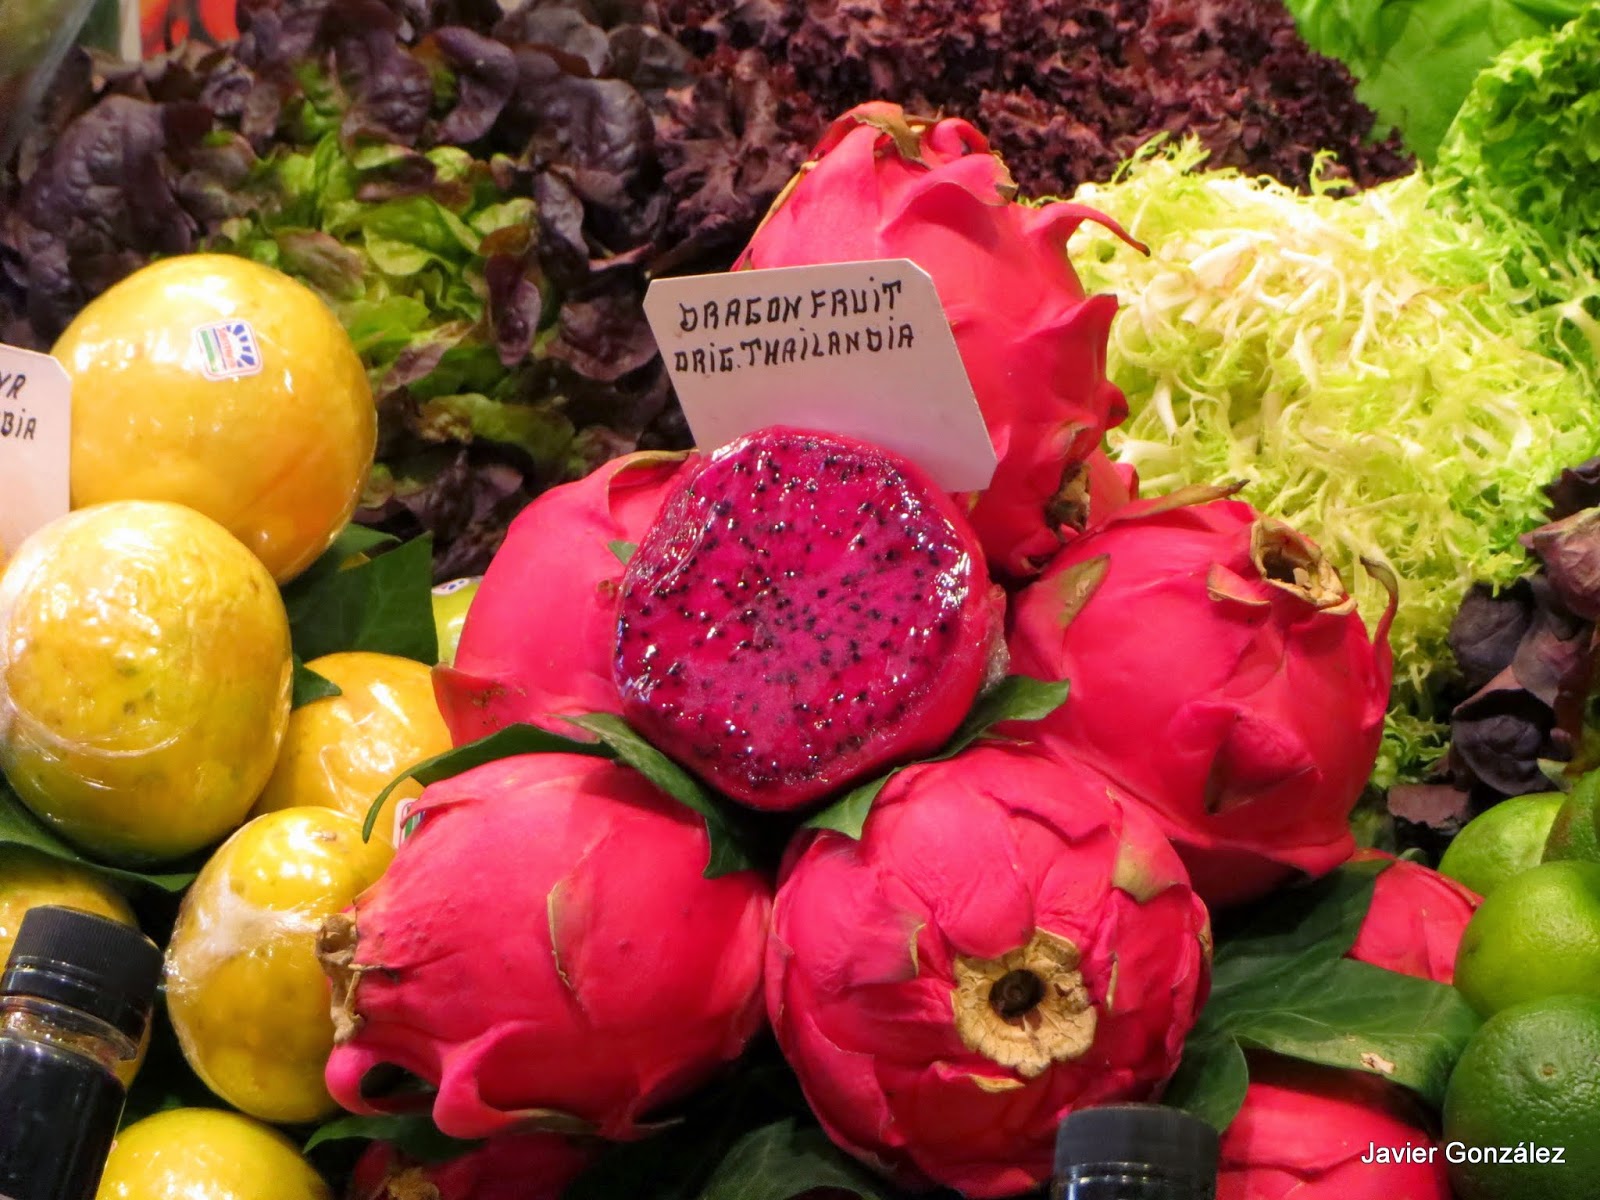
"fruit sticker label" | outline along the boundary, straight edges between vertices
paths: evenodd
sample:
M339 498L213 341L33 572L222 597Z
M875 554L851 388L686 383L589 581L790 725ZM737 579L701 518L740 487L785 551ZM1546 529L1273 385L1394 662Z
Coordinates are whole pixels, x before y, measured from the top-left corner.
M247 320L235 319L200 326L194 330L194 341L199 354L200 368L205 377L212 380L224 380L254 375L262 371L262 358L253 328Z
M71 381L63 367L53 357L0 344L0 559L14 553L24 539L39 528L70 511Z
M954 492L982 490L992 478L997 458L931 277L910 260L898 259L789 268L750 270L653 281L645 299L645 310L698 446L711 449L757 429L780 424L845 434L895 450L921 464L940 487Z
M411 797L397 802L395 809L392 842L398 848L407 837L414 832L417 821L413 819L412 811L420 797Z

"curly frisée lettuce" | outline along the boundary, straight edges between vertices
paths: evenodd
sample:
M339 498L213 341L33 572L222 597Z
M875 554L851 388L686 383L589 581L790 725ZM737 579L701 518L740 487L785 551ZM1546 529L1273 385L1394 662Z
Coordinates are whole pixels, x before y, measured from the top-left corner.
M1541 325L1487 285L1490 263L1502 250L1480 225L1444 217L1428 208L1428 184L1420 173L1347 196L1319 186L1310 196L1232 171L1201 171L1206 153L1193 141L1145 147L1109 184L1083 186L1073 198L1112 215L1152 249L1148 258L1087 227L1072 251L1086 288L1117 293L1123 307L1112 329L1108 371L1127 393L1131 418L1110 436L1114 454L1139 468L1143 489L1154 495L1191 482L1246 480L1245 497L1322 543L1356 590L1370 624L1383 609L1383 590L1357 566L1363 556L1387 565L1401 580L1401 603L1391 634L1397 669L1384 747L1373 781L1382 786L1419 774L1445 742L1439 691L1454 671L1446 639L1452 616L1473 580L1508 583L1528 567L1516 537L1543 520L1541 484L1600 449L1600 413L1576 376L1536 351Z

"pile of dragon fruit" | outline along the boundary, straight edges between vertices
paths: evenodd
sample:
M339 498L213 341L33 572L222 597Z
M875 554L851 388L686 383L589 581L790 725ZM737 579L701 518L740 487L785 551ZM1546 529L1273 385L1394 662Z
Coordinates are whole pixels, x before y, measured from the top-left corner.
M909 256L933 275L999 459L992 484L981 495L944 495L914 461L827 430L774 426L700 453L635 453L542 496L519 517L484 579L453 664L435 676L455 744L483 747L482 763L425 789L388 874L321 935L339 1028L327 1079L337 1100L360 1114L425 1106L444 1135L489 1141L458 1173L514 1164L526 1195L557 1195L602 1141L640 1138L671 1105L726 1070L768 1025L820 1123L837 1146L903 1187L945 1186L975 1197L1021 1195L1048 1178L1056 1125L1078 1106L1159 1099L1209 991L1212 915L1346 862L1356 852L1348 821L1374 763L1392 674L1385 622L1369 633L1342 578L1307 537L1257 512L1227 484L1146 498L1100 448L1125 406L1103 369L1114 298L1085 295L1063 247L1072 227L1101 215L1072 204L1020 205L1003 165L965 121L915 121L889 105L865 105L840 119L747 248L740 265L760 268ZM583 741L628 730L705 790L703 812L670 793L663 775L593 754L492 752L529 728ZM983 726L985 704L1025 682L1049 702ZM398 1074L421 1078L422 1090L384 1088Z

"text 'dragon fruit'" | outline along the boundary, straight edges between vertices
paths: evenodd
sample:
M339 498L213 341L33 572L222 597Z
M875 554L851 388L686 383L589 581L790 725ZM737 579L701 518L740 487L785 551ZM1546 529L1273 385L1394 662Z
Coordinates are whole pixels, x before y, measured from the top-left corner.
M165 992L168 1012L186 1060L211 1090L240 1111L276 1123L315 1121L336 1108L324 1085L323 1070L335 1034L328 1012L328 991L315 952L322 920L342 910L381 875L393 852L384 840L363 841L359 819L330 809L303 807L270 812L248 822L214 853L184 898L166 955Z
M910 1186L936 1182L973 1197L1011 1196L1031 1190L1049 1177L1056 1126L1075 1107L1154 1098L1170 1077L1208 990L1210 935L1206 909L1189 887L1181 862L1141 806L1120 800L1095 774L1017 747L979 747L946 761L909 767L890 778L856 843L833 831L819 833L795 858L775 902L767 965L768 1009L778 1040L827 1132L840 1146Z
M405 1071L433 1086L432 1118L443 1133L468 1139L534 1127L623 1139L637 1134L640 1117L694 1088L739 1054L761 1024L761 959L770 903L768 884L753 870L704 879L710 846L703 820L627 767L588 755L542 754L500 759L427 788L413 810L420 820L380 882L324 925L318 952L331 979L338 1042L327 1064L326 1082L337 1101L359 1114L408 1109L418 1104L415 1090L386 1096L383 1081Z
M567 1187L594 1158L598 1145L547 1133L511 1133L499 1135L457 1157L434 1163L415 1160L387 1142L375 1141L364 1151L353 1172L347 1200L560 1200Z
M435 667L434 681L439 707L458 746L517 723L529 723L566 736L584 736L563 718L622 711L612 671L617 603L626 555L649 529L685 460L682 454L642 452L607 462L583 478L540 494L511 524L506 540L491 562L470 606L452 664Z
M1118 305L1113 295L1086 296L1067 254L1067 241L1082 221L1096 221L1126 236L1100 213L1080 205L1056 202L1035 206L1019 203L1010 173L979 131L962 119L930 120L910 116L896 105L876 101L856 107L834 122L789 188L780 196L736 265L755 269L881 259L908 258L932 276L999 460L992 483L976 500L970 518L995 569L1020 577L1035 573L1060 544L1058 503L1071 467L1097 447L1105 431L1126 417L1124 394L1105 377L1107 338Z
M199 254L163 259L134 273L91 302L64 332L52 351L73 379L71 496L75 508L112 500L161 500L184 504L218 521L257 554L280 583L294 577L327 548L354 510L373 462L377 414L363 365L337 317L309 288L267 266L234 256Z
M1394 600L1372 640L1334 568L1311 541L1239 501L1218 499L1213 488L1129 504L1067 546L1040 578L1015 597L1009 643L1014 671L1039 678L1071 680L1073 696L1051 716L1013 732L1093 765L1150 807L1188 865L1196 890L1213 906L1253 900L1298 871L1321 875L1347 860L1355 848L1347 821L1375 763L1393 667L1386 636Z
M240 542L208 517L177 505L128 501L78 510L44 527L26 541L0 578L0 766L24 803L61 835L99 855L129 864L175 858L217 841L241 822L272 771L290 711L291 655L288 620L280 593L263 565Z
M882 768L935 750L953 733L996 666L1003 598L988 581L983 554L967 521L914 464L886 450L837 435L775 427L738 439L687 469L628 565L618 608L615 675L627 720L653 743L732 798L762 809L794 809Z

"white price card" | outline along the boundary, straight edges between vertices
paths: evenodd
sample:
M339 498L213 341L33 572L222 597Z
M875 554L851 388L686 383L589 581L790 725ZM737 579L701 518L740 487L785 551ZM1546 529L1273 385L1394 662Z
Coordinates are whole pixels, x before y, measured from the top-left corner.
M0 344L0 545L11 555L29 534L70 511L71 381L60 363L51 356Z
M937 485L951 492L980 491L991 481L997 459L932 278L912 261L899 259L758 270L654 280L644 307L697 445L708 450L766 426L785 425L845 434L895 450L923 466Z

